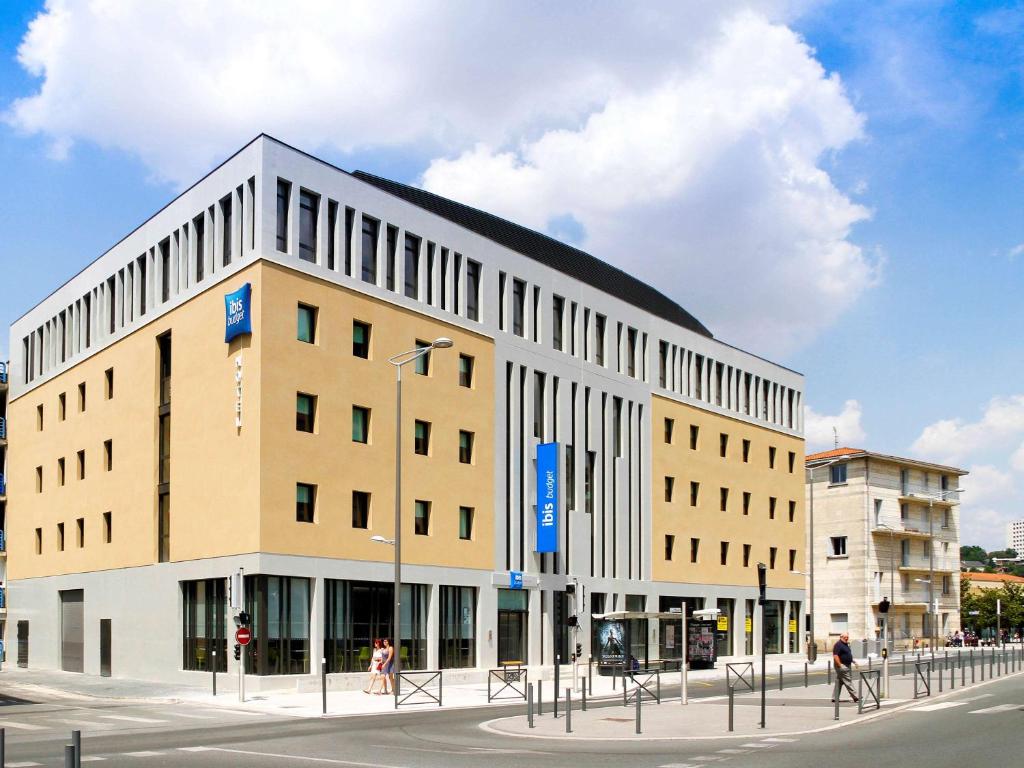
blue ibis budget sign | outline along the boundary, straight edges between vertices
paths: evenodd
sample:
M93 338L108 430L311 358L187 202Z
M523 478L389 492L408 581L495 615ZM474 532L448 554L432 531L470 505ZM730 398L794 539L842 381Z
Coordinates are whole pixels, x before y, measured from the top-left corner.
M510 571L510 580L509 587L512 589L523 589L523 574L519 571Z
M536 551L540 553L557 552L559 491L558 470L558 442L538 444L536 456L537 486L537 522Z
M229 342L239 335L251 333L251 320L250 309L251 287L250 283L246 283L237 290L225 295L225 342Z

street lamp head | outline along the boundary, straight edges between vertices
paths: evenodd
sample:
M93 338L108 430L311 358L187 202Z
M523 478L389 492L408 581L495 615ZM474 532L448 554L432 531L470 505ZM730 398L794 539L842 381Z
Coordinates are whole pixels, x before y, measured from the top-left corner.
M450 338L444 337L440 337L432 342L431 347L437 349L445 349L450 348L454 346L454 342Z
M375 543L394 545L396 540L390 539L380 535L374 535L369 539Z

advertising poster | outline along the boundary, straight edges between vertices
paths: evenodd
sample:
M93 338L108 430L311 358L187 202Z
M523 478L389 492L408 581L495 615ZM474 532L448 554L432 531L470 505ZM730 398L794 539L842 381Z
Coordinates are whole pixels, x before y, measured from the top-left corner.
M598 660L602 664L620 664L625 661L627 648L625 622L614 620L595 620Z
M705 666L713 666L716 659L714 621L691 620L687 627L688 642L687 655L689 662L697 668Z

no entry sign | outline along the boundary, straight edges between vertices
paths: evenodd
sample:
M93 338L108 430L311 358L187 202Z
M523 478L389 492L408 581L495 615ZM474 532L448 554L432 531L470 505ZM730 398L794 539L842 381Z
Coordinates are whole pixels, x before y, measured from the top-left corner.
M237 630L235 636L236 642L240 645L244 646L249 644L251 640L252 634L250 629L246 627L242 627Z

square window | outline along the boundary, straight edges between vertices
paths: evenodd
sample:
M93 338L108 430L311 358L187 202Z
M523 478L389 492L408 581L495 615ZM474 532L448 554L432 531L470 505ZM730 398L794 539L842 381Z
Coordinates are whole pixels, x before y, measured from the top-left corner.
M104 462L106 471L112 471L112 440L109 439L104 442Z
M416 454L425 456L429 454L430 428L430 423L424 421L416 420L414 424L414 450Z
M751 548L751 544L743 544L743 567L749 567Z
M776 448L773 446L769 446L769 468L772 469L775 467L776 452Z
M847 481L847 465L845 462L840 464L835 464L830 466L830 484L834 485L841 484L845 484Z
M316 486L310 484L296 483L296 521L304 523L314 523L316 492Z
M690 425L690 448L693 450L697 450L698 446L699 428L697 425Z
M315 344L316 340L318 309L312 306L299 303L297 311L297 340L311 344Z
M699 482L691 481L690 484L690 502L691 506L698 506L699 488Z
M729 436L723 432L720 436L720 457L725 458L727 457L728 445Z
M751 442L749 439L743 439L742 444L742 459L744 463L749 463L749 457Z
M460 353L459 358L459 385L468 388L472 388L473 384L474 362L474 357Z
M370 409L359 406L353 406L352 411L352 438L353 442L368 444L368 439L370 424Z
M296 400L296 430L301 432L312 433L314 432L317 402L317 396L305 393L297 393Z
M665 561L672 561L673 555L675 536L673 535L665 535Z
M672 442L674 427L674 419L668 418L664 418L664 440L666 444L671 444Z
M352 527L358 529L369 529L370 502L370 493L361 491L352 491Z
M415 360L414 369L416 374L428 376L430 369L430 359L431 351L421 353ZM432 343L420 340L416 340L416 347L422 349L429 349Z
M112 542L112 512L108 511L103 513L104 531L104 542L108 544Z
M425 536L429 535L430 527L430 510L431 504L429 501L415 500L415 534Z
M474 508L464 506L460 506L459 511L459 538L463 540L472 540L474 517Z
M724 487L720 488L720 511L726 512L728 507L728 503L729 489Z
M697 538L691 538L690 563L697 563L699 556L699 548L700 540Z
M105 371L105 399L109 400L113 398L114 394L114 372L113 368L110 368Z
M371 325L354 319L353 324L353 343L352 352L353 356L364 359L369 359L371 330Z
M665 494L664 492L666 502L672 502L673 498L674 482L675 478L671 476L666 476L664 480Z
M720 564L725 567L728 563L728 558L729 542L723 540L720 544Z
M475 439L474 433L469 431L460 430L459 435L459 462L465 464L472 464L473 460L473 451Z
M834 536L830 538L830 549L829 554L832 556L847 556L847 536Z

